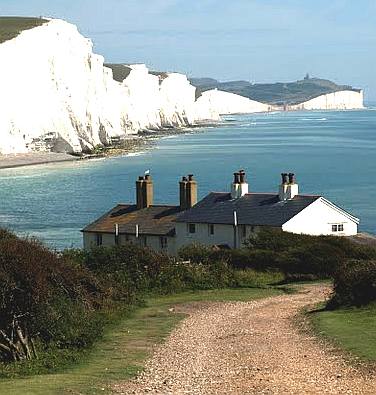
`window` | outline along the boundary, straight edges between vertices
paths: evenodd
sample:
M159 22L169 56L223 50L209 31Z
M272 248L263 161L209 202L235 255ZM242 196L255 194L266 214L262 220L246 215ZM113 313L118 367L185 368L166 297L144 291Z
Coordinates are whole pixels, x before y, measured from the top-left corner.
M147 237L145 236L139 236L139 245L142 247L146 247L147 245Z
M246 232L246 225L242 225L241 230L242 238L246 238L247 233Z
M102 234L98 233L96 235L96 244L97 246L101 246L103 242Z
M188 232L189 234L193 234L196 233L196 225L194 224L188 224Z
M168 241L167 237L162 237L164 236L160 237L160 246L162 250L163 250L167 249Z
M214 235L214 226L213 224L209 224L208 227L208 231L209 235Z
M332 227L332 232L343 232L344 230L344 225L342 224L333 224Z

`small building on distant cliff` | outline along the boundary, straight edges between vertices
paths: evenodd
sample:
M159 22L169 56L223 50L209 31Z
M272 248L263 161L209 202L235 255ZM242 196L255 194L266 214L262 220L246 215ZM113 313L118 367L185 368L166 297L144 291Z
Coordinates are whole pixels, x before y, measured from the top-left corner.
M84 248L88 249L94 246L134 243L173 255L184 245L195 243L232 248L241 247L245 241L254 235L263 227L279 228L284 231L298 234L348 236L357 234L359 219L321 196L299 194L299 188L293 173L282 173L282 178L278 193L250 193L244 170L235 173L230 192L212 192L197 203L197 183L192 175L182 178L179 182L180 205L153 205L153 183L150 175L140 177L136 182L136 204L120 204L83 229Z

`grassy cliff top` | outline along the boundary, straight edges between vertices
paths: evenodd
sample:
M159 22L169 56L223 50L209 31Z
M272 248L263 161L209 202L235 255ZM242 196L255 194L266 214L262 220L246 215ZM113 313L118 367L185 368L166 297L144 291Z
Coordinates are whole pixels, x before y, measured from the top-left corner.
M112 69L113 73L113 79L119 82L122 82L127 78L130 73L132 69L131 68L124 64L115 64L105 63L104 66Z
M25 17L0 17L0 44L6 41L14 38L19 35L22 31L34 28L48 22L46 19L39 18Z
M286 104L291 105L301 103L322 95L344 90L361 91L348 85L338 85L330 80L306 77L305 79L294 82L284 83L256 84L246 81L236 81L222 82L209 78L190 78L191 83L198 88L198 95L204 91L216 88L220 90L237 94L264 103L276 105L282 105Z
M113 73L113 77L116 81L121 82L122 82L127 78L130 73L132 69L125 64L118 64L107 63L105 66L112 69ZM166 78L167 78L168 74L167 72L153 71L149 71L150 74L157 76L162 80Z

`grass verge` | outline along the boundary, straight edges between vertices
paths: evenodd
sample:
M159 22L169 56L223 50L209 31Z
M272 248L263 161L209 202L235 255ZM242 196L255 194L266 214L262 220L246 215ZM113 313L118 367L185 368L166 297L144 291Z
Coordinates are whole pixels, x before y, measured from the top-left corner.
M185 315L172 313L168 309L177 304L198 301L247 301L275 295L282 293L280 289L267 288L263 289L253 288L241 288L188 292L166 296L150 297L147 301L147 305L134 311L117 325L107 331L102 341L97 343L94 349L83 361L61 373L35 376L22 379L0 380L0 395L16 395L20 394L37 395L44 395L81 394L90 395L111 393L109 387L113 382L130 379L143 368L143 363L152 352L154 345L161 342Z
M376 361L376 303L368 306L360 308L347 308L331 311L320 311L311 314L311 320L314 330L320 335L332 341L342 349L363 360L372 362Z
M41 25L47 22L47 20L40 18L15 17L14 17L0 17L0 44L6 41L14 38L19 35L19 33L25 30L28 30Z

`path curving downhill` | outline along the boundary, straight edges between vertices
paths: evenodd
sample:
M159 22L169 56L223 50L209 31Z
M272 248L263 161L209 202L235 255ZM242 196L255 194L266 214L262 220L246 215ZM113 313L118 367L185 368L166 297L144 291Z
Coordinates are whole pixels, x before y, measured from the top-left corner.
M366 373L347 363L341 356L330 350L315 337L298 329L293 318L304 306L324 300L330 290L326 285L305 285L300 293L279 296L251 302L202 303L192 304L185 309L190 315L174 330L165 343L157 349L152 359L147 363L145 371L132 381L118 384L113 391L119 394L297 394L376 394L376 375Z

